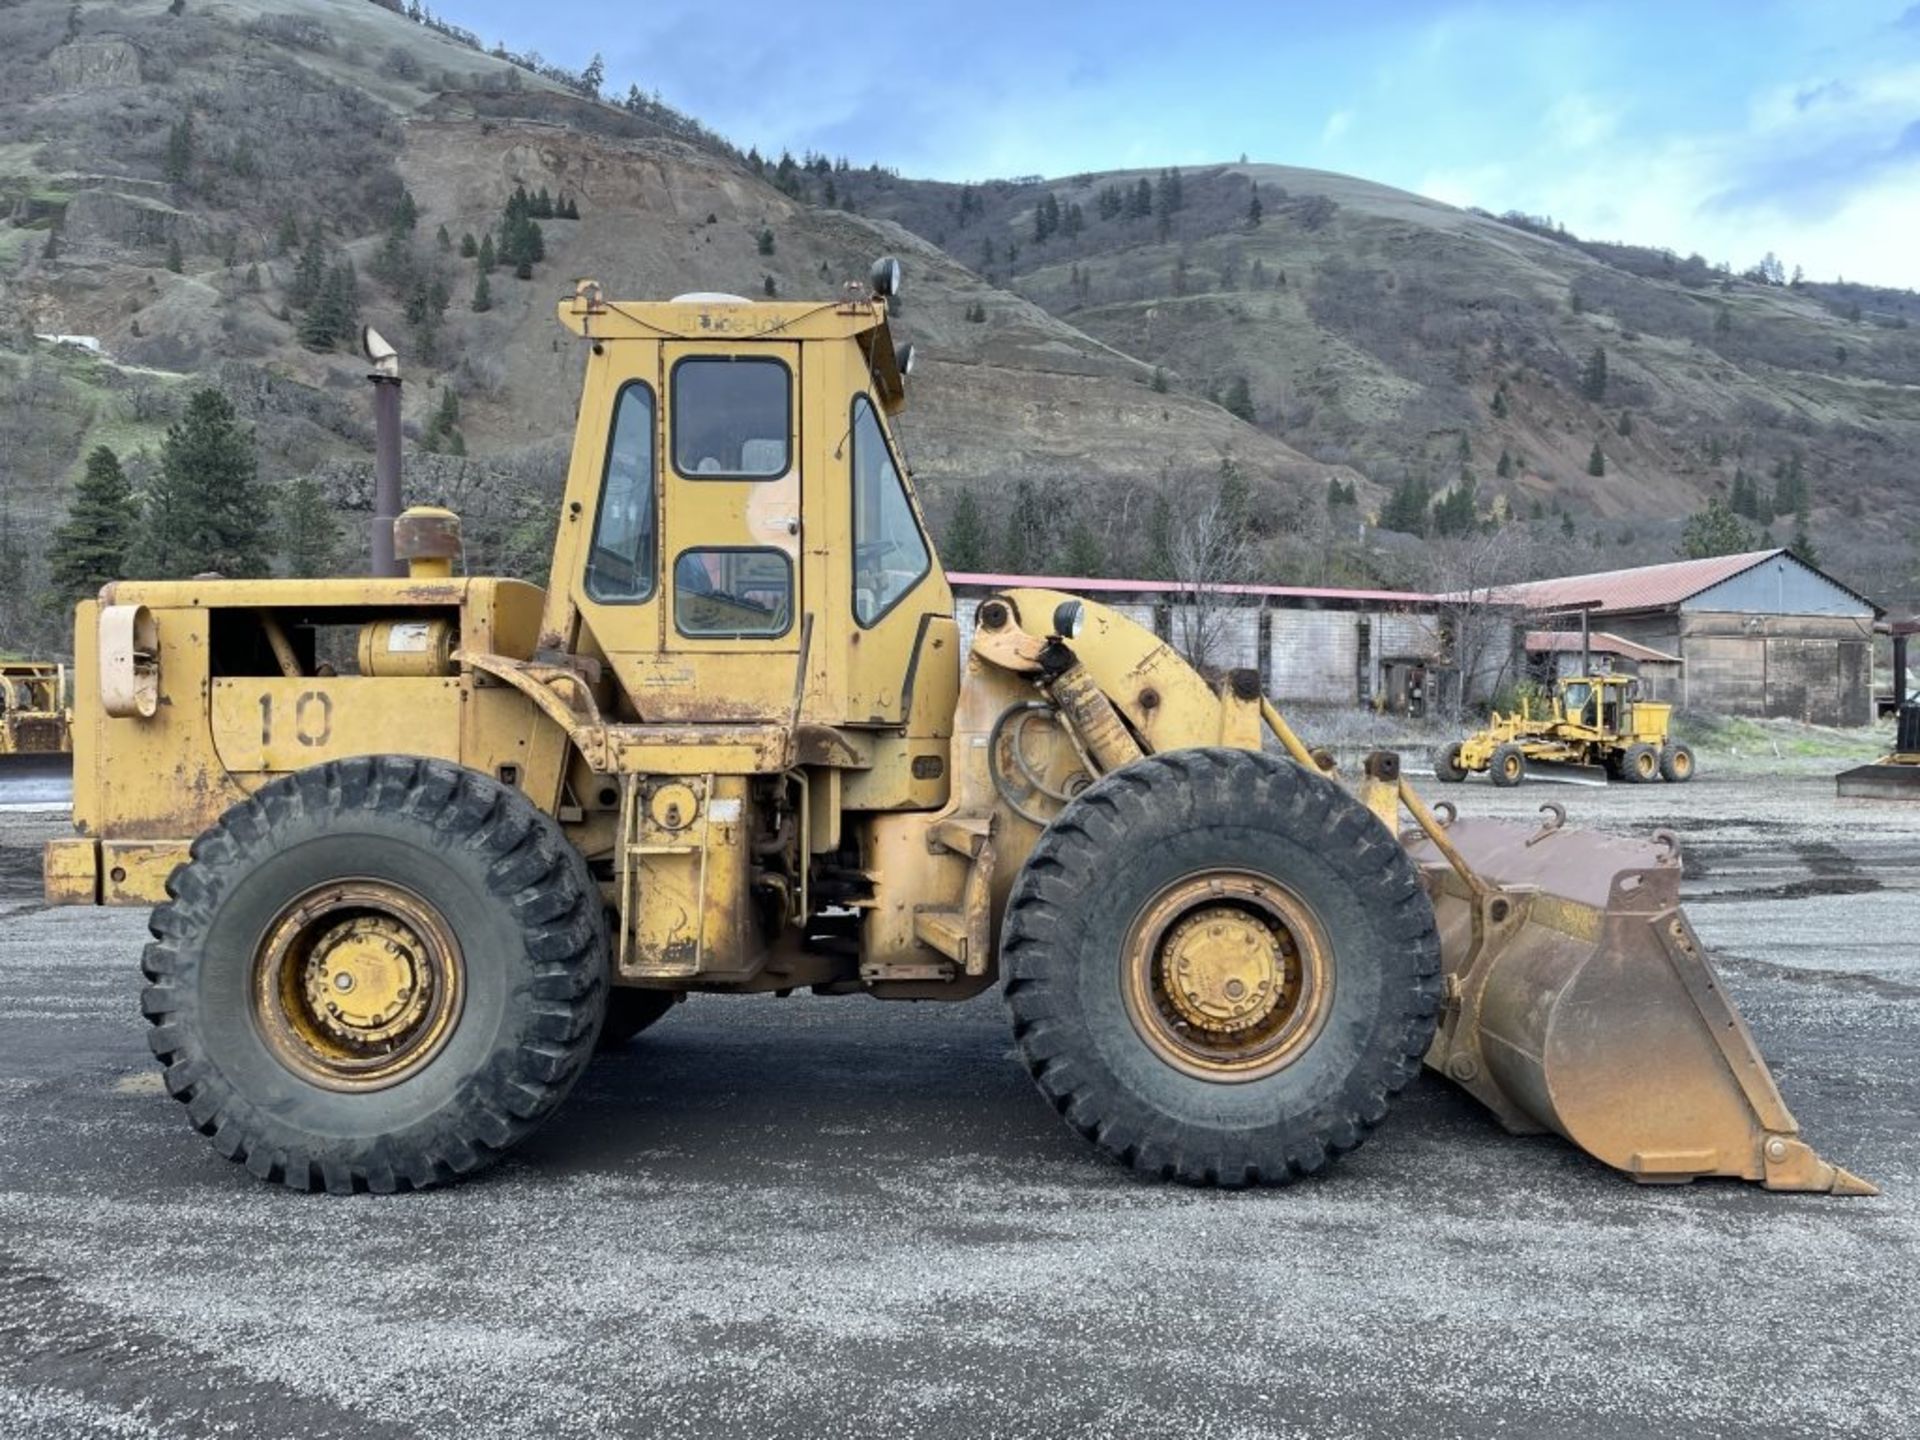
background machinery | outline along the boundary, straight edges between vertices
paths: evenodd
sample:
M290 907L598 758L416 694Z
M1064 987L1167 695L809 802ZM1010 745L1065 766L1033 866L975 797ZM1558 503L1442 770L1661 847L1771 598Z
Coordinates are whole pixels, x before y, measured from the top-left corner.
M70 769L70 723L66 666L53 662L0 661L0 777L49 774L63 775Z
M1839 798L1920 800L1920 690L1913 689L1908 668L1908 655L1912 636L1920 632L1920 618L1909 618L1891 623L1893 694L1895 733L1894 750L1874 763L1855 767L1836 777Z
M1488 727L1434 754L1435 776L1445 783L1459 783L1471 773L1485 772L1496 786L1516 786L1530 775L1603 784L1609 777L1636 784L1664 779L1681 784L1694 778L1694 752L1669 734L1671 705L1638 699L1638 681L1633 677L1594 674L1558 679L1546 712L1537 716L1524 698L1519 713L1492 714Z
M1153 634L1105 607L1054 591L1015 588L982 601L967 653L893 433L912 360L888 321L900 267L883 260L867 285L821 303L755 303L721 295L621 304L584 281L558 312L585 352L585 381L548 587L454 574L455 522L443 512L405 512L393 529L406 577L117 583L78 609L77 835L48 845L46 887L54 902L152 905L143 1008L168 1089L217 1151L271 1182L341 1191L430 1185L479 1170L553 1113L601 1041L641 1029L688 991L961 1000L1001 986L1019 1054L1048 1100L1078 1132L1137 1171L1199 1183L1276 1182L1317 1170L1364 1139L1425 1060L1519 1132L1554 1131L1644 1182L1736 1175L1782 1190L1871 1191L1808 1147L1678 906L1678 844L1459 818L1427 807L1384 751L1347 775L1320 766L1245 670L1210 682Z

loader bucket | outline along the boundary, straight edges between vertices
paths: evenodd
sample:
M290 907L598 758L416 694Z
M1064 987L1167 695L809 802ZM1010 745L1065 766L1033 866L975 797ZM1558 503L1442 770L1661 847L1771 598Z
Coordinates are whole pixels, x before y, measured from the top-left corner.
M1647 841L1561 828L1564 812L1551 804L1541 827L1456 818L1439 805L1444 848L1419 830L1404 837L1431 893L1442 939L1448 998L1427 1063L1465 1087L1515 1133L1551 1131L1643 1183L1680 1183L1707 1176L1739 1177L1776 1189L1874 1195L1876 1187L1823 1160L1803 1141L1763 1059L1679 906L1679 843L1666 831Z

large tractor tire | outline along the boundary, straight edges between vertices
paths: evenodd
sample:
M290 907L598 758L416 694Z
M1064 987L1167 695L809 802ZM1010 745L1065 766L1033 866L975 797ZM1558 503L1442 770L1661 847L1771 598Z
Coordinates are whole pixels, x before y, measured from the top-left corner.
M1443 783L1461 783L1466 780L1468 772L1459 761L1463 747L1461 743L1456 742L1436 750L1433 755L1433 765L1436 778Z
M169 1090L220 1154L295 1190L388 1192L454 1180L484 1168L533 1131L565 1098L591 1054L606 1006L607 940L599 892L584 860L551 818L493 779L445 762L389 755L330 763L275 780L203 833L168 881L169 902L152 912L142 1005Z
M1695 762L1693 752L1684 742L1672 741L1662 750L1660 758L1660 773L1665 780L1671 783L1685 783L1691 781L1695 772Z
M1002 938L1005 991L1019 1051L1043 1094L1077 1131L1138 1171L1198 1184L1282 1183L1317 1170L1362 1142L1415 1074L1433 1034L1440 991L1440 948L1432 910L1405 851L1371 813L1336 785L1273 756L1236 749L1170 751L1113 772L1069 803L1043 834L1013 887Z
M1523 748L1518 744L1509 742L1496 748L1490 760L1489 777L1494 785L1503 788L1519 786L1526 777L1527 760Z
M599 1036L598 1049L604 1053L622 1049L638 1035L664 1017L681 997L678 992L615 986L608 993L606 1017Z
M1637 743L1625 749L1620 762L1621 778L1628 783L1649 783L1660 778L1661 771L1661 753L1651 744Z

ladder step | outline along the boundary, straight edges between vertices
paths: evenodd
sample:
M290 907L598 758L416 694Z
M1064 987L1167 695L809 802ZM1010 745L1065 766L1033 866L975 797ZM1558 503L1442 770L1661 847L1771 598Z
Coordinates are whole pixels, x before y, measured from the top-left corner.
M989 838L991 826L991 816L954 815L936 822L930 828L931 839L946 850L970 858L975 857Z
M914 934L916 939L965 967L968 949L968 929L966 920L959 909L920 910L914 917Z

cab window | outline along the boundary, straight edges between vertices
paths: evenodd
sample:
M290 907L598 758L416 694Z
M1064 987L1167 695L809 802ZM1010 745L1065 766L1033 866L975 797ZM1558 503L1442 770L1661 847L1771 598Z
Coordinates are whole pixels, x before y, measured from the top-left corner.
M654 448L655 444L655 411L652 390L635 381L623 387L617 399L585 578L585 588L589 598L604 603L637 603L651 596L655 583L656 551Z
M859 624L870 627L889 611L930 572L931 555L871 400L862 394L853 403L852 446L855 560L854 609Z
M683 550L674 565L675 625L683 635L708 638L765 638L783 635L790 629L793 604L793 567L789 556L773 548L713 548Z
M673 461L678 474L695 479L767 479L785 475L790 464L791 386L788 368L773 358L714 356L682 359L672 371Z

